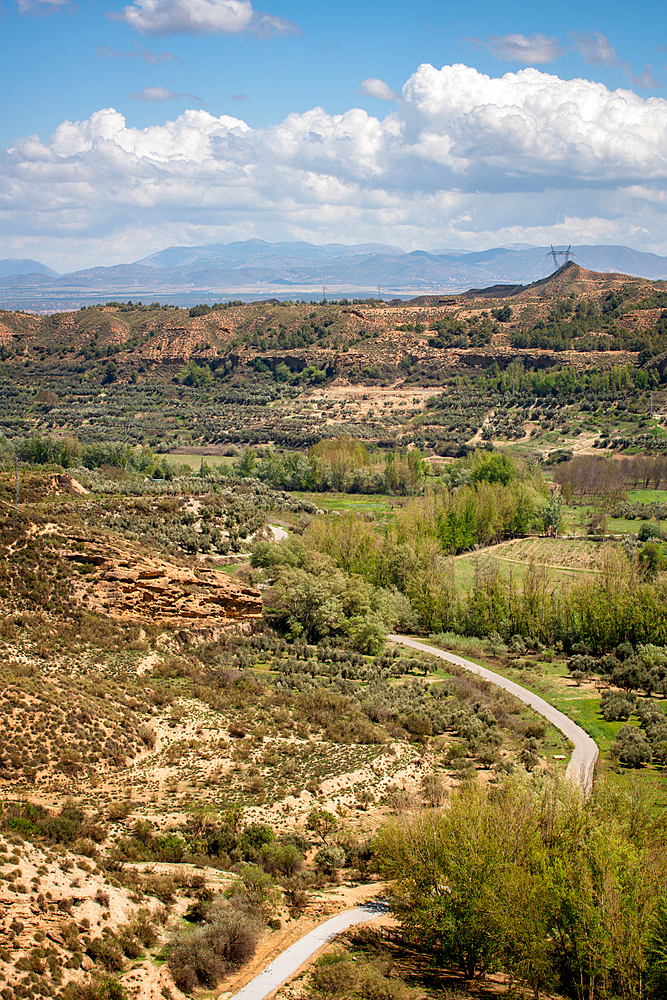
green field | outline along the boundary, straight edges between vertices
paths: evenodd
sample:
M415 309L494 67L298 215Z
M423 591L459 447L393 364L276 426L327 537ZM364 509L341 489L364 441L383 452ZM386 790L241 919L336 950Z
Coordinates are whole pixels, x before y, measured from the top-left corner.
M586 534L593 516L599 513L599 508L592 505L583 505L581 506L567 508L564 514L564 521L563 530L565 534ZM619 535L623 534L636 535L644 521L638 518L634 519L607 517L605 529L605 534Z
M522 581L531 562L546 568L548 580L553 583L559 580L574 580L586 573L599 573L603 554L600 544L586 539L576 539L546 538L531 536L459 556L454 559L456 588L464 591L472 585L477 568L486 565L496 568L507 577L511 574L515 580Z
M388 496L384 494L364 494L295 492L295 495L313 502L320 509L329 511L352 512L363 514L372 513L382 521L387 521L392 517L395 509L402 506L401 498Z
M651 503L660 500L661 503L665 503L667 508L667 490L659 490L641 489L626 492L627 498L632 502L639 501L643 503Z
M167 459L175 465L185 465L194 471L200 469L202 460L207 467L212 470L216 469L222 466L228 466L237 461L239 458L225 456L193 454L187 453L183 454L173 452L166 455Z
M589 503L573 503L563 509L563 532L567 534L578 533L586 533L593 517L600 514L601 508L599 504ZM667 490L659 490L640 489L625 492L621 498L630 503L650 504L659 501L665 504L665 520L667 520ZM605 533L610 534L623 534L636 535L645 520L639 517L635 518L622 518L608 517L606 522ZM654 524L657 520L653 517L649 519Z

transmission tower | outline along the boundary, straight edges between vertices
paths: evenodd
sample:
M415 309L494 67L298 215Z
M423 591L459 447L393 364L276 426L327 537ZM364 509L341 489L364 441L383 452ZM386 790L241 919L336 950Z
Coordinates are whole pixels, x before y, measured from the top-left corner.
M552 244L551 247L550 252L546 255L552 258L554 266L554 271L556 271L570 260L570 259L576 255L571 251L571 246L570 244L566 250L555 250ZM563 258L561 263L559 263L559 258Z

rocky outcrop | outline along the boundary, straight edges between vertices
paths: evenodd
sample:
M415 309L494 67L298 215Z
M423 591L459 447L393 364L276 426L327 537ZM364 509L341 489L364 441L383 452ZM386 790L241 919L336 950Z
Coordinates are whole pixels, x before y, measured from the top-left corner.
M74 477L68 474L61 474L53 477L50 481L49 489L57 493L68 493L81 496L89 494L89 490L85 489Z
M137 553L119 546L108 546L95 540L79 540L75 551L65 551L61 553L64 560L78 565L82 581L76 587L81 603L92 611L108 615L119 621L150 623L181 629L213 629L238 621L259 618L262 613L262 600L260 592L238 583L225 574L212 569L177 565L156 557Z

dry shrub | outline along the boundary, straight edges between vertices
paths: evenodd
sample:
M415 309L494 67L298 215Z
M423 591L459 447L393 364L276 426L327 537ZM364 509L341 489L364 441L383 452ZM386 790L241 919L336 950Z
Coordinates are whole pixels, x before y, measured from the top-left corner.
M214 953L207 938L207 928L197 928L187 933L182 933L174 943L168 962L176 986L184 992L191 992L199 986L213 987L224 974L226 969L225 961Z
M330 961L324 961L315 968L312 978L312 982L317 992L327 997L339 997L357 989L359 982L359 975L357 967L347 957L337 956L324 956Z
M96 843L91 837L84 837L76 840L71 848L76 854L93 859L99 858L100 853Z
M156 733L153 727L147 723L143 723L138 727L137 734L138 736L148 749L155 749L157 738Z
M125 962L123 952L117 940L113 934L109 933L102 936L103 937L93 939L87 949L88 956L99 966L110 972L115 972L120 971L124 968Z
M309 901L308 888L309 882L300 872L292 876L283 878L281 884L285 897L285 899L293 915L304 911Z
M422 782L422 791L430 806L434 808L440 806L444 802L447 797L448 792L442 776L438 774L431 773L423 777Z
M414 994L402 980L390 978L371 966L364 969L362 974L361 993L365 1000L409 1000Z
M148 894L154 896L160 900L160 902L167 906L173 903L177 893L177 887L174 879L167 875L149 874L144 881L143 889Z
M62 994L63 1000L127 1000L128 996L126 988L118 980L112 977L105 977L100 981L96 981L84 983L74 982L69 983Z
M257 922L246 913L236 911L226 906L213 906L209 938L216 951L223 956L230 966L238 966L249 960L254 953L259 935L259 928Z
M175 983L183 992L191 992L198 987L214 987L226 972L250 959L254 953L259 935L259 925L249 914L233 910L227 904L219 904L211 908L208 925L190 930L180 930L172 940L172 948L168 962Z
M121 802L115 802L110 804L107 811L108 820L115 822L125 819L132 812L133 804L129 801L123 801Z
M365 1000L411 1000L416 995L401 979L392 977L392 963L379 957L370 962L354 963L346 953L335 953L321 957L314 970L311 978L312 992L315 996L331 997L340 1000L345 997L361 997Z

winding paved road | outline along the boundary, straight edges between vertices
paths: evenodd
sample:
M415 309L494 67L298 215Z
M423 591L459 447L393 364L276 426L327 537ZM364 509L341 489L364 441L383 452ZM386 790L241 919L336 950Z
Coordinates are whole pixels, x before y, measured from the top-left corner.
M586 732L569 718L540 697L510 680L469 660L402 635L389 635L389 640L419 651L430 653L472 672L509 692L529 706L563 732L575 746L565 775L582 786L585 795L589 794L592 787L594 768L598 753L598 746ZM340 913L312 930L279 955L268 967L234 995L234 1000L264 1000L297 972L300 967L320 948L349 927L372 920L387 909L387 904L374 902Z
M402 635L389 635L389 640L411 648L432 654L472 672L509 692L533 709L566 735L575 746L567 768L566 776L580 784L586 796L590 793L593 781L594 769L599 750L594 740L580 727L564 714L540 697L510 680L488 669L461 657Z
M387 905L380 902L373 902L338 914L312 930L288 948L271 963L268 967L234 995L234 1000L263 1000L296 973L301 966L320 948L345 930L354 925L367 922L387 911Z

